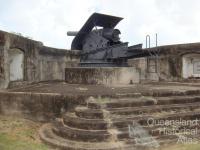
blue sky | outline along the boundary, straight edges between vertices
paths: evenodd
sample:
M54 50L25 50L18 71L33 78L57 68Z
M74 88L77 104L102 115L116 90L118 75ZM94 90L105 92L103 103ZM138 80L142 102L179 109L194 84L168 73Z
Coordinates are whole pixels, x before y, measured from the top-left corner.
M60 48L70 48L72 37L67 37L66 32L69 30L79 30L91 14L95 12L119 16L124 18L117 27L121 30L121 40L125 42L128 41L129 45L141 43L145 43L145 36L150 33L151 37L151 45L155 46L155 34L158 33L158 44L163 45L179 43L200 42L200 0L0 0L0 30L19 33L32 38L35 40L42 41L45 45Z

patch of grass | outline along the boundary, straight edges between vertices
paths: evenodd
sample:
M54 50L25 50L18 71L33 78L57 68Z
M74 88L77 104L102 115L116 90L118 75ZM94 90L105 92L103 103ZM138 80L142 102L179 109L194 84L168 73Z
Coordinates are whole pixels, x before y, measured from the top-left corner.
M180 145L167 146L164 148L159 149L161 150L170 150L168 149L173 150L200 150L200 144L184 144Z
M194 145L196 144L191 145L193 144L186 146L186 150L200 150L200 144L198 144Z
M19 117L5 116L1 116L0 114L0 150L47 150L50 148L49 147L41 142L38 133L38 131L41 125L40 123L35 122Z
M48 147L46 145L38 143L24 141L20 139L14 139L5 134L0 134L0 150L48 150Z

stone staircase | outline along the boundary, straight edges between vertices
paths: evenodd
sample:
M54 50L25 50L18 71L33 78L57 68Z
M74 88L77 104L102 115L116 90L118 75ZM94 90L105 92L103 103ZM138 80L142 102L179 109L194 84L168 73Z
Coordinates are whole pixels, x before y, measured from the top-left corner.
M90 97L87 101L86 106L77 106L74 111L65 113L62 118L56 120L52 123L46 124L40 129L39 133L42 140L46 143L63 150L133 150L154 149L164 144L168 144L177 143L181 137L185 141L188 139L198 141L200 137L199 135L200 121L195 119L200 119L200 91L171 92L166 92L162 91L162 92L150 94L142 94L138 93L119 95L115 98L96 98Z

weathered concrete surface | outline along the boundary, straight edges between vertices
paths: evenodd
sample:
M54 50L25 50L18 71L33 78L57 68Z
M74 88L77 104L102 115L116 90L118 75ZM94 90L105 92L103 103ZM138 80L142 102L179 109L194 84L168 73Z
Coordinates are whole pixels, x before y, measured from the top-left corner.
M69 111L75 107L73 106L86 104L87 99L92 96L97 98L100 97L110 97L114 98L127 97L133 97L141 94L148 96L162 96L175 95L196 94L200 93L199 87L200 83L151 83L135 85L130 85L114 87L110 87L101 85L87 85L71 84L67 84L63 82L54 82L50 83L46 82L48 83L43 83L25 86L21 88L17 88L8 90L0 91L0 113L4 114L13 115L24 115L33 119L40 120L40 121L49 120L61 115L63 111Z
M2 31L0 31L0 89L2 88L6 88L13 83L17 82L21 82L23 84L33 83L35 82L51 80L64 80L64 70L66 67L70 67L77 66L77 65L79 61L79 52L74 50L75 51L70 51L63 49L50 48L43 45L41 42L32 40L21 36L9 33ZM10 82L10 73L11 75L10 68L10 63L11 63L9 51L11 50L15 50L15 49L22 52L24 57L24 60L22 64L17 67L21 67L23 64L23 75L23 79L17 80L13 82Z
M161 91L168 92L173 92L178 93L176 92L195 91L199 91L200 82L194 81L196 82L187 82L183 83L179 82L161 82L157 83L157 82L137 84L129 85L110 86L100 85L93 85L73 84L68 84L64 82L44 82L36 84L30 85L25 86L20 88L16 88L5 90L8 92L17 92L38 93L48 93L52 94L53 93L57 93L73 97L80 96L84 96L88 97L91 96L98 97L99 95L105 97L105 96L112 97L116 96L118 94L124 94L139 93L151 95L152 93L156 93Z
M180 136L183 136L196 142L200 141L199 135L200 135L199 129L200 115L200 92L199 87L196 87L190 84L182 83L162 83L158 84L155 83L141 84L136 88L140 90L141 94L133 95L130 97L126 96L118 98L114 97L106 97L105 98L99 97L90 97L85 105L75 107L75 109L69 112L63 113L62 117L58 119L58 118L53 122L46 124L39 130L39 135L44 142L57 148L75 150L123 150L121 149L130 150L136 149L139 150L162 149L163 144L185 144L184 142L178 143ZM129 87L134 94L135 87ZM185 122L191 122L197 122L195 123L188 124ZM193 129L195 129L195 134Z
M62 113L64 111L68 111L78 104L86 103L85 102L85 98L81 96L70 96L64 95L57 93L41 93L21 92L7 92L3 91L5 92L0 92L0 112L1 114L10 115L16 115L23 116L36 120L41 121L45 121L54 119L55 117L59 117Z
M97 84L114 85L118 85L122 84L126 85L135 83L139 83L140 79L140 72L134 67L91 67L75 67L73 68L66 68L65 71L65 80L67 83L80 84Z

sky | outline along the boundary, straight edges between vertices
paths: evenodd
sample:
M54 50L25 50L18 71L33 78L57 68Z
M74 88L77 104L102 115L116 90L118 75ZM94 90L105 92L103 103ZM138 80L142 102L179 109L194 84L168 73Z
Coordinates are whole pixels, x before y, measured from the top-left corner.
M67 31L78 31L83 25L92 13L97 12L121 17L125 18L115 27L121 30L121 41L128 42L130 46L136 44L143 43L143 47L145 47L145 39L146 35L151 35L151 46L155 46L155 34L158 33L158 45L164 45L196 42L200 42L200 0L0 0L0 30L11 32L20 33L24 36L31 38L38 41L42 41L44 45L59 48L70 49L71 43L73 37L69 37L66 35Z

